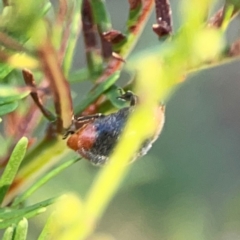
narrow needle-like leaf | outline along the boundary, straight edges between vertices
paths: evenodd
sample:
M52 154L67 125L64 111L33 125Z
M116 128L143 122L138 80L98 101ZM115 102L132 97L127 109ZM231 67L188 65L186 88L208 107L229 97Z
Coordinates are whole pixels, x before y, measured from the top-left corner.
M48 219L41 233L40 232L40 237L39 235L38 240L47 240L51 239L51 226L53 221L55 220L54 215L55 213L53 212Z
M26 218L23 218L17 225L13 240L26 240L28 228L28 222Z
M14 231L15 227L13 226L11 226L6 229L2 238L2 240L12 240L13 238Z
M43 185L46 183L55 176L71 165L80 160L78 157L77 159L73 159L66 162L65 162L59 166L55 168L51 171L41 178L27 190L21 195L15 199L12 205L13 206L15 206L21 203L31 195L38 189Z
M41 213L46 211L46 207L56 202L58 198L56 196L55 198L51 198L44 201L22 209L17 210L13 209L8 209L8 211L3 211L5 212L0 213L0 229L6 228L7 227L14 223L18 223L22 218L31 218Z
M103 82L98 85L97 86L94 90L92 90L89 94L76 109L76 112L81 112L94 101L103 93L107 90L116 82L119 77L120 73L121 72L117 71L114 73Z
M28 143L28 139L25 137L21 138L15 147L11 155L8 163L6 167L0 180L0 202L2 203L3 200L5 195L7 192L9 187L12 183L14 179L20 165L25 155Z

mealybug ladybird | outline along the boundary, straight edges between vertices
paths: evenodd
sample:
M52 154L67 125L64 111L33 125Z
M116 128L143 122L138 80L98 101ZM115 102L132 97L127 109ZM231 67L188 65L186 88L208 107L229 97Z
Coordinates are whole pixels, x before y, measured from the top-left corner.
M68 147L79 153L83 157L87 159L91 162L96 165L102 165L106 163L111 153L116 145L130 114L134 109L138 101L138 97L131 92L132 91L128 91L117 98L130 102L130 106L121 109L114 113L108 115L98 114L86 116L79 117L74 121L83 125L76 131L71 129L73 127L74 129L75 124L66 132L65 138L71 134L67 141ZM151 147L153 142L156 140L162 129L164 122L165 107L162 104L157 110L155 117L158 123L158 126L155 134L144 142L135 157L136 158L145 155Z

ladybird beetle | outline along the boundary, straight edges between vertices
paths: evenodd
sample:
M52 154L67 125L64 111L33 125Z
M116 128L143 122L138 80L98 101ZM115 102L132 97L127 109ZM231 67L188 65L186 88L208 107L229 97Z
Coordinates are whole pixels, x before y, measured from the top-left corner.
M73 124L66 133L64 139L69 135L72 135L68 138L67 143L68 147L79 153L83 157L88 160L92 163L96 165L102 165L106 163L109 157L117 143L126 123L131 112L133 112L138 101L138 97L130 91L125 92L121 94L122 95L117 98L126 101L130 103L130 107L125 107L115 112L108 115L98 114L80 117L75 120L74 119L75 123L80 123L81 127L75 131L75 124ZM140 149L133 159L135 159L146 154L151 147L153 142L156 140L162 129L164 122L164 117L165 107L162 105L158 107L155 117L158 123L158 126L156 132L152 137L145 140Z

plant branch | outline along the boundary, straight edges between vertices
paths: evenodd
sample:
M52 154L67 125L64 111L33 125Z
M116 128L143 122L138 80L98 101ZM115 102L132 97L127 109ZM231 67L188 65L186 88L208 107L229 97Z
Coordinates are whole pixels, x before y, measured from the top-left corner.
M139 8L142 5L137 1L130 1L130 10L128 22L128 29L126 33L126 41L124 38L123 41L118 45L122 45L119 49L119 54L122 58L126 58L131 51L134 46L135 46L136 42L142 31L150 14L154 4L154 0L145 0L140 11L139 10L135 8ZM102 75L98 78L96 82L98 83L102 82L108 77L118 70L123 66L123 62L118 60L114 58L112 58L109 62L105 70ZM135 13L137 10L137 14L132 14Z

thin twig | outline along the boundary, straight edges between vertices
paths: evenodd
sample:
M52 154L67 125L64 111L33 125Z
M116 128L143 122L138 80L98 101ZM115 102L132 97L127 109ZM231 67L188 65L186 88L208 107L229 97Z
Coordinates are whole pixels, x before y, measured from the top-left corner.
M67 23L67 25L63 32L62 40L60 48L58 52L59 57L59 61L62 66L63 60L64 62L64 57L68 44L68 42L70 34L70 27L71 23L70 20L68 25Z
M94 22L97 26L98 33L100 37L101 47L102 52L102 56L105 61L108 61L111 56L112 52L112 44L106 40L104 36L103 37L104 32L110 31L112 28L111 20L107 10L106 7L105 1L103 0L99 1L90 1L91 5L91 10L93 15L94 21Z
M96 26L94 23L91 7L89 0L83 0L82 7L82 22L83 34L85 46L86 56L89 72L93 75L98 64L96 62L95 58L98 54L97 50L98 46L96 37L97 35Z
M52 45L50 39L46 39L44 43L40 47L38 51L42 63L42 67L48 80L49 80L50 84L53 93L56 115L57 113L57 132L62 133L63 128L66 129L70 126L72 122L73 112L72 102L69 83L68 83L63 74L58 57L56 51Z
M65 18L67 14L68 6L68 1L66 0L59 0L59 6L57 15L56 20L57 24L58 24L62 25L64 22Z
M9 1L7 0L2 0L3 4L5 7L8 6L9 6Z
M154 32L160 37L168 35L172 32L172 22L171 13L172 13L170 4L169 0L155 0L155 4L156 12L157 23L152 26Z
M44 107L41 99L37 91L31 92L30 94L33 100L44 116L50 121L54 121L56 118L49 110ZM24 69L23 71L22 69L22 74L24 78L26 85L34 89L34 88L37 89L34 78L32 74L29 70Z
M102 32L99 31L101 30L98 30L100 35L101 47L102 51L101 49L103 59L107 60L105 61L109 60L110 56L111 58L112 52L112 44L107 41L104 37Z
M90 6L89 0L83 0L82 7L82 18L83 28L84 38L85 44L87 48L95 48L97 47L96 32L96 28L94 25L92 13L91 8L91 4Z
M7 62L10 56L8 56L10 55L5 52L7 51L2 51L4 50L0 51L0 61L3 62Z
M65 19L62 20L65 20L64 22L62 21L61 26L65 25L62 33L62 39L60 47L58 52L59 58L59 60L61 64L62 65L66 51L68 45L68 41L71 33L71 26L73 18L73 14L74 10L73 6L71 6L68 11L63 12L65 13L65 15L61 17Z
M19 43L15 40L9 36L2 32L0 32L0 43L4 45L6 47L13 50L22 51L26 51L26 49Z

